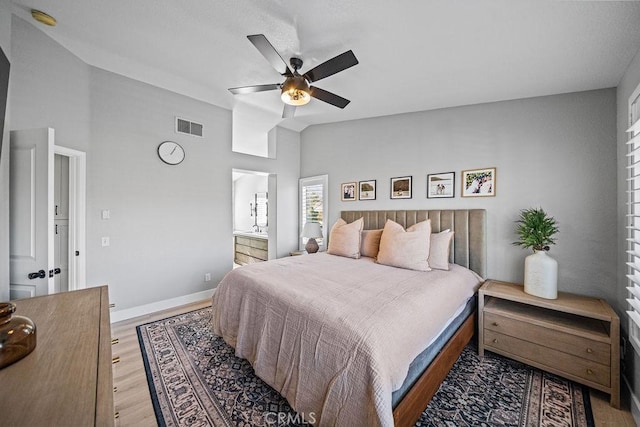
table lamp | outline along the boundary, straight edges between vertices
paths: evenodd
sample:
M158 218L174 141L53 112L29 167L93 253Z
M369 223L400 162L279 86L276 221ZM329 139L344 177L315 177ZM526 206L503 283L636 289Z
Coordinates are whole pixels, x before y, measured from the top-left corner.
M318 252L319 247L317 241L314 239L318 238L323 237L321 224L317 222L305 222L303 229L301 237L308 238L305 248L309 254Z

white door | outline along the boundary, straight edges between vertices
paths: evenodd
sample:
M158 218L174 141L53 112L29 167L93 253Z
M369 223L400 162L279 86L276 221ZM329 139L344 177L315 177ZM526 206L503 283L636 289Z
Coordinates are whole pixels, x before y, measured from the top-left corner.
M10 299L16 299L50 294L54 292L54 214L53 210L54 186L54 130L50 128L29 130L11 131L10 138Z

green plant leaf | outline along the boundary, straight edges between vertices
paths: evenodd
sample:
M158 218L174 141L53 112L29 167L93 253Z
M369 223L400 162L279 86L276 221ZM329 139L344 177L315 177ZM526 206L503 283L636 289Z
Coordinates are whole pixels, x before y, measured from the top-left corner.
M556 220L546 214L542 208L524 209L520 211L520 218L516 221L517 225L516 230L519 239L512 244L526 248L531 248L536 251L541 250L549 250L549 246L555 244L555 236L559 231Z

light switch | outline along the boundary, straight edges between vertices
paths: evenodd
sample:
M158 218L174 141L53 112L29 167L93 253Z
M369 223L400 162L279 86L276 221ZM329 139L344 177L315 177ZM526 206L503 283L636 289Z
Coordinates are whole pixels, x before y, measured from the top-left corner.
M101 216L103 220L107 220L110 219L110 210L106 209L101 211Z
M108 237L102 237L102 247L106 247L110 246L110 238Z

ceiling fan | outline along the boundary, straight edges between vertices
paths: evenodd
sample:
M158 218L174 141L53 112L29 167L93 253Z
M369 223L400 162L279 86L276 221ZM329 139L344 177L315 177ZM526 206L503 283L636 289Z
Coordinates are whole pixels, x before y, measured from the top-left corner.
M302 59L294 57L290 59L291 69L263 34L246 36L250 41L276 70L280 74L286 78L283 83L279 83L232 88L228 90L234 94L244 94L281 89L281 98L285 104L282 117L289 118L294 116L296 107L307 104L311 97L318 99L340 108L346 107L350 101L328 91L321 89L310 84L356 65L358 61L351 50L345 52L324 62L301 75L298 71L303 65Z

